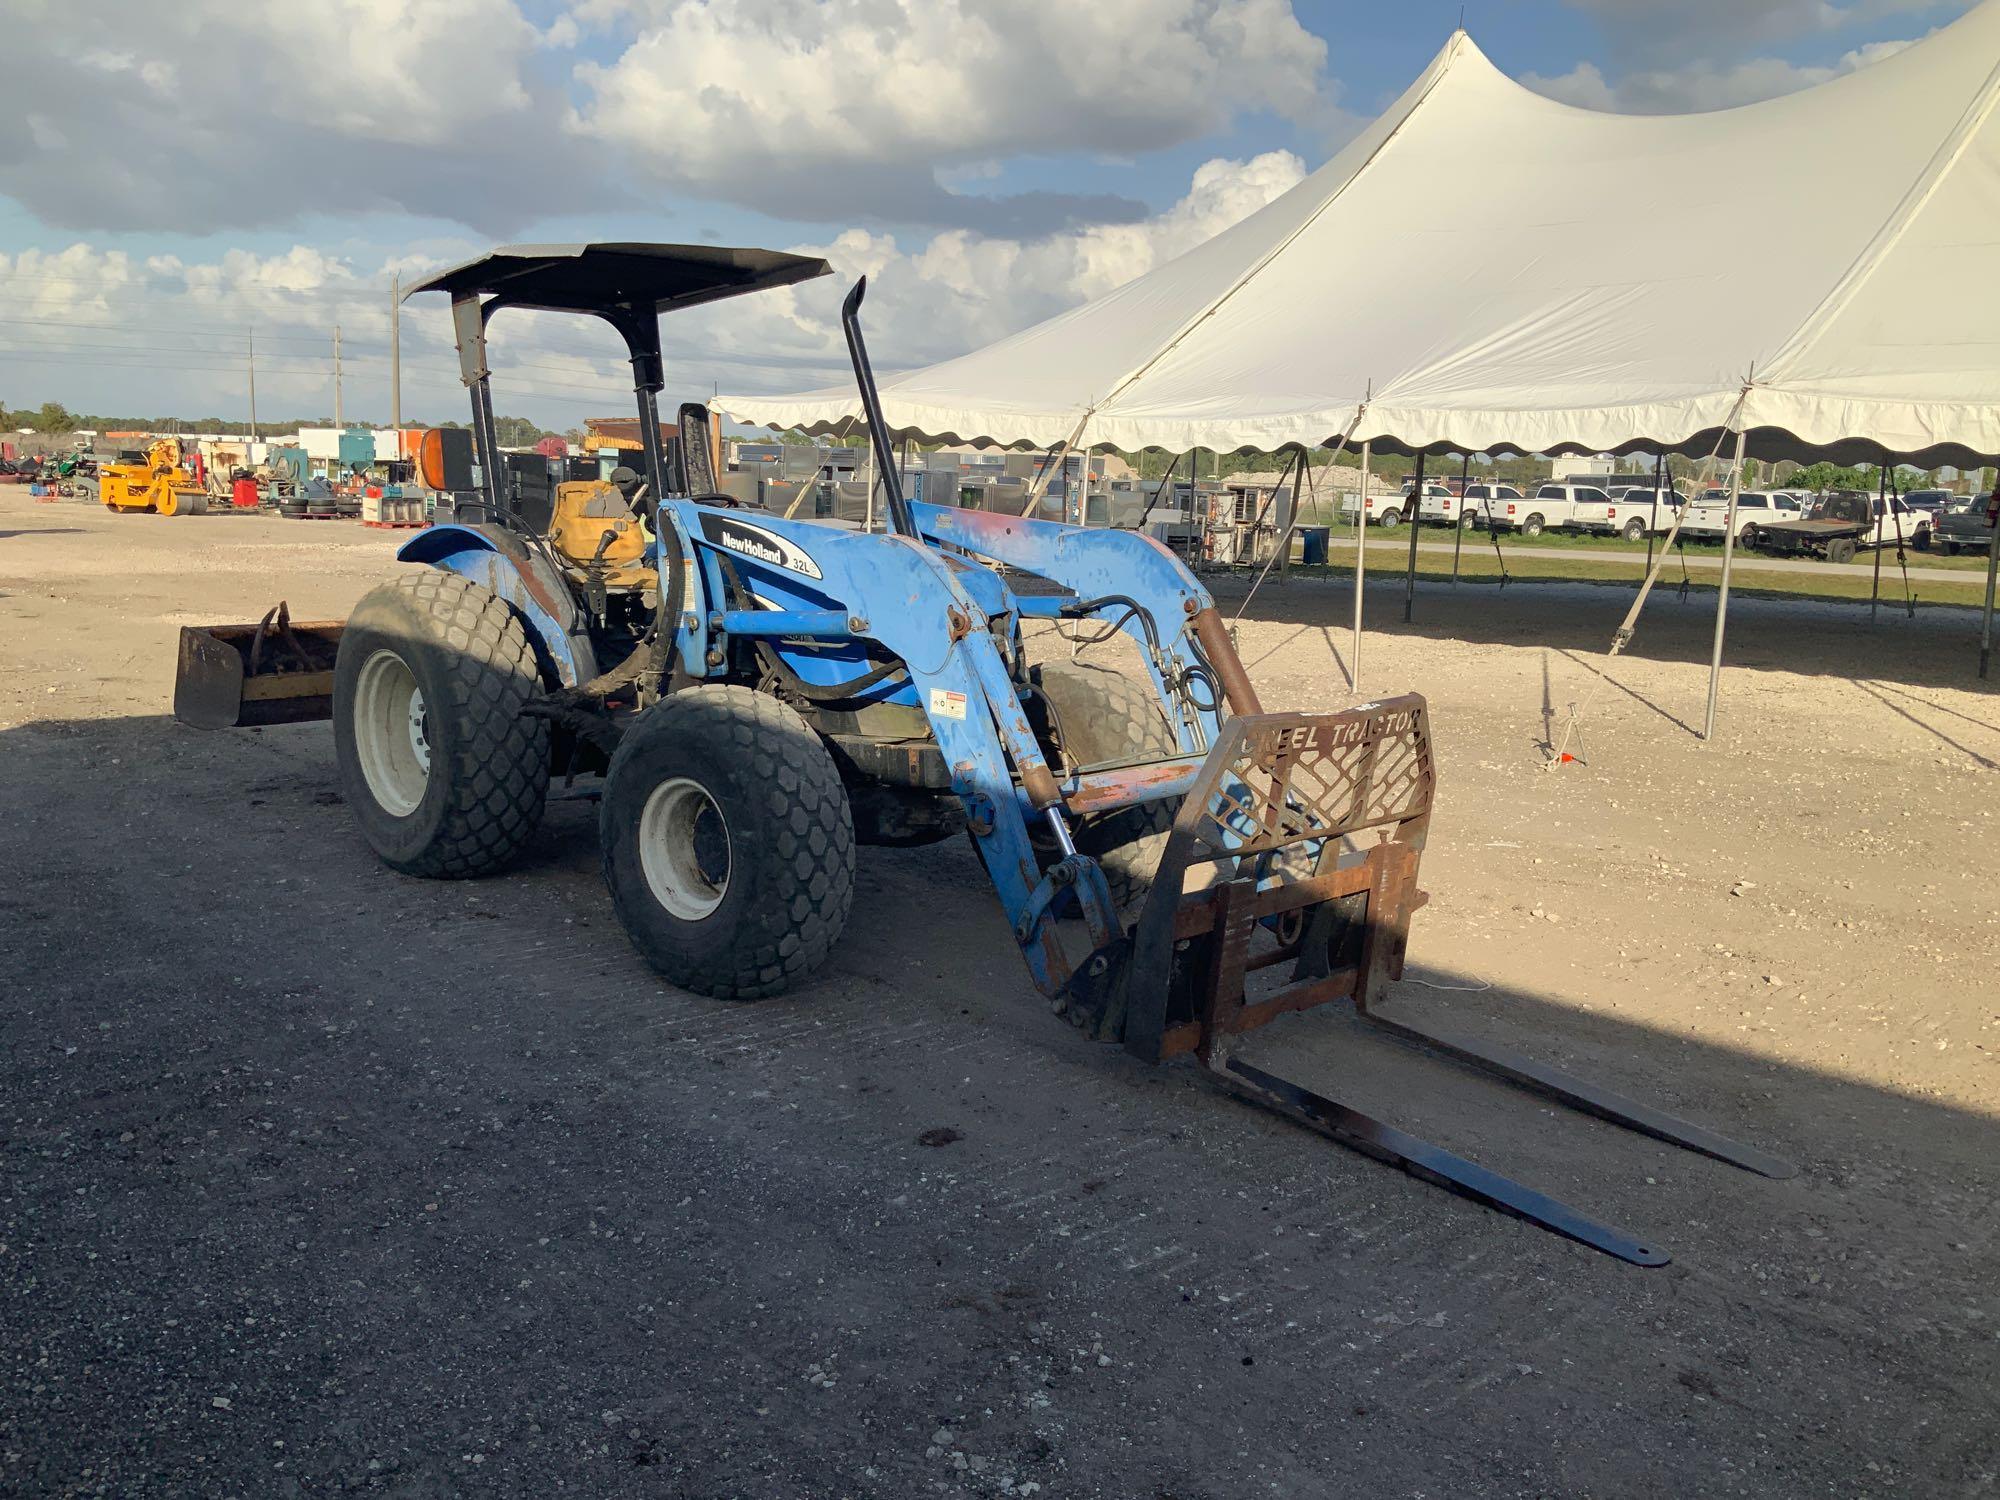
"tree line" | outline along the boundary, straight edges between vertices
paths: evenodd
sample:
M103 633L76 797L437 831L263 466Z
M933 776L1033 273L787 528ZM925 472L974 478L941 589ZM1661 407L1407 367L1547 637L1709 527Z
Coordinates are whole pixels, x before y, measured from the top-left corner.
M72 413L60 403L51 401L33 409L12 409L0 404L0 430L11 431L26 429L40 435L61 436L80 431L141 431L206 436L243 434L249 430L247 420L214 416L198 418ZM495 427L501 445L507 447L530 447L547 436L561 436L577 447L585 440L581 430L552 432L523 417L495 416ZM318 415L258 422L258 430L262 435L286 434L310 427L332 427L331 416ZM379 430L387 427L384 423L348 422L348 428ZM465 423L451 421L435 425L461 428Z

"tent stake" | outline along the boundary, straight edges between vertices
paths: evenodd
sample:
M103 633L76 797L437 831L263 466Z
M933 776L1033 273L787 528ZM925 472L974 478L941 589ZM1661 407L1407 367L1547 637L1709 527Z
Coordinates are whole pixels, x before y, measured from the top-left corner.
M1454 548L1452 582L1456 587L1459 577L1459 562L1465 523L1465 492L1469 485L1469 472L1470 456L1469 452L1462 456L1461 485L1454 528Z
M1360 489L1357 499L1356 526L1355 591L1352 647L1349 671L1351 691L1360 693L1360 675L1365 567L1365 549L1368 525L1367 512L1369 477L1372 455L1372 442L1363 442Z
M1712 741L1716 722L1719 681L1724 645L1726 619L1746 437L1746 432L1738 430L1730 482L1730 490L1706 710L1702 738L1705 743Z
M1423 494L1426 454L1419 450L1416 459L1411 496L1405 508L1404 522L1409 526L1410 539L1409 543L1404 618L1405 623L1411 623L1413 618L1418 546L1420 530L1421 504Z

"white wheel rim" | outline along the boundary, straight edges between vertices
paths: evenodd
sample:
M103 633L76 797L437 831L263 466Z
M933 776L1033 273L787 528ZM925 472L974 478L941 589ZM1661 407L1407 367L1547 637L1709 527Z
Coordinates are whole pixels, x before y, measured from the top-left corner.
M650 793L640 816L638 842L642 871L655 898L673 917L688 921L701 921L717 910L728 890L733 854L726 822L719 806L703 786L688 777L676 777L658 784Z
M394 817L406 817L417 811L428 785L431 757L425 701L407 664L395 652L382 648L368 658L357 677L354 714L355 747L366 784L380 806Z

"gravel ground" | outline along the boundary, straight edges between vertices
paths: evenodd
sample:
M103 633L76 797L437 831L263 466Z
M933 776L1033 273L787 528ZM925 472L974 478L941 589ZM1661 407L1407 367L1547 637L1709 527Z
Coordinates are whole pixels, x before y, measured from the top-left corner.
M338 796L326 726L201 735L167 717L176 627L256 616L282 595L298 617L337 616L392 567L393 534L276 519L118 517L0 497L0 1492L40 1495L1098 1496L1118 1500L1307 1496L1989 1495L1999 1486L2000 1256L1998 700L1971 680L1968 616L1940 609L1867 627L1865 609L1750 603L1735 614L1719 742L1697 744L1709 618L1669 597L1650 608L1633 653L1608 666L1599 654L1628 596L1606 588L1420 589L1412 627L1395 588L1373 594L1364 686L1429 695L1442 780L1402 1007L1505 1041L1791 1157L1799 1177L1773 1183L1565 1112L1314 1014L1259 1034L1256 1059L1666 1244L1674 1264L1642 1272L1460 1201L1219 1096L1187 1068L1145 1069L1047 1016L968 849L863 850L854 921L820 981L785 1000L729 1007L662 988L623 942L598 879L592 805L559 803L511 877L460 885L399 879L367 855ZM1242 654L1271 706L1346 704L1346 587L1304 581L1263 589L1241 623ZM1541 750L1576 701L1584 762L1546 772Z

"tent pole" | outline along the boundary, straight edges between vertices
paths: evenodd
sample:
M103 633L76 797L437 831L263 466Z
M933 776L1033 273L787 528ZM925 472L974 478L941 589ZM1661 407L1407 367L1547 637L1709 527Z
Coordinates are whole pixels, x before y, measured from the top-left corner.
M1356 544L1353 634L1349 673L1351 690L1358 694L1360 690L1360 674L1365 566L1365 549L1367 533L1367 505L1372 449L1372 442L1363 442L1360 484L1356 513Z
M1989 559L1983 609L1978 675L1983 680L1987 678L1992 649L1996 590L1996 576L2000 576L2000 531L1996 531L1996 536L1989 544Z
M1653 494L1647 541L1647 576L1651 575L1657 529L1657 515L1660 489L1662 485L1665 460L1664 452L1656 453Z
M1404 519L1409 528L1410 537L1406 578L1405 624L1413 621L1415 585L1426 455L1421 449L1416 456L1413 486L1410 499L1406 507Z
M1884 515L1886 511L1887 479L1887 463L1878 466L1879 486L1873 527L1874 533L1873 556L1873 583L1871 593L1871 625L1876 624L1879 608L1879 591L1881 568L1881 544Z
M1459 562L1465 523L1465 492L1469 485L1469 473L1470 453L1462 455L1461 482L1457 513L1454 519L1454 549L1452 582L1455 587L1459 576Z
M1725 637L1726 619L1746 437L1745 431L1738 430L1730 482L1730 494L1724 538L1724 548L1711 662L1706 712L1702 737L1704 743L1712 741L1716 722L1719 681Z

